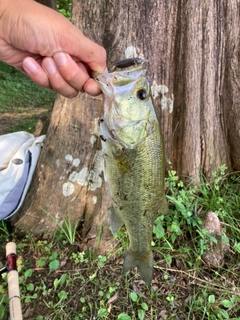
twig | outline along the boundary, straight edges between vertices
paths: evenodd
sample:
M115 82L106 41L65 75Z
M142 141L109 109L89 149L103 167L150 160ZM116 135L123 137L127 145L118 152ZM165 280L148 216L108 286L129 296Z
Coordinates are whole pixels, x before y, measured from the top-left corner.
M215 283L209 283L209 281L202 279L199 278L185 271L171 268L163 267L161 267L155 266L155 269L165 270L168 271L180 273L184 274L193 279L199 281L198 285L199 285L202 287L204 287L203 282L206 286L207 285L214 287L218 290L223 292L227 292L230 294L237 295L235 296L240 296L240 292L236 291L231 291L224 287L224 289L222 286Z

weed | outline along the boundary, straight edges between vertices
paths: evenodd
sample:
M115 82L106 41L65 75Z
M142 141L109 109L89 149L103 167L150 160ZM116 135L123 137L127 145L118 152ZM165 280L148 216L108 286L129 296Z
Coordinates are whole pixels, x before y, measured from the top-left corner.
M87 262L87 259L85 257L85 252L76 252L78 253L73 252L72 254L72 258L75 264L80 264L84 262Z
M8 236L9 233L5 222L6 221L2 220L0 222L0 233L1 231L4 235Z
M4 293L3 290L2 286L0 286L0 319L3 319L5 314L7 313L8 303L8 297L5 295L1 295Z
M147 303L143 302L142 301L142 296L144 295L138 295L133 291L131 291L129 296L133 303L135 303L135 304L137 308L137 314L139 319L141 320L145 319L145 312L148 311L148 307Z
M60 263L58 259L57 258L57 254L58 256L57 252L54 251L51 255L49 259L50 260L49 267L50 270L54 270L58 269L58 268L60 265Z
M154 266L152 287L147 288L141 279L137 270L132 270L124 277L122 273L122 255L128 245L128 240L124 226L117 234L115 238L116 247L105 255L94 256L91 251L81 252L76 252L76 246L66 245L76 240L75 226L70 224L69 215L61 226L63 230L48 239L35 239L32 235L27 235L23 238L19 239L17 244L20 288L24 314L30 312L29 318L40 320L66 319L131 320L148 319L211 320L240 319L240 282L239 275L240 271L238 262L240 255L240 226L239 215L240 193L240 179L238 175L229 173L223 165L213 176L212 181L207 181L201 174L201 183L197 186L193 184L184 185L179 179L174 171L169 170L169 175L166 179L167 193L170 209L169 215L157 217L154 225L152 246L154 253ZM222 227L224 231L221 240L229 246L230 250L227 254L223 268L209 268L202 262L202 256L209 248L209 242L214 243L218 240L202 228L202 214L208 210L215 211L222 222ZM0 285L0 319L8 319L3 315L8 308L6 275L3 275ZM1 232L0 239L4 244L7 235Z
M59 228L61 232L66 238L71 245L74 244L76 235L76 231L78 226L79 220L74 223L72 221L69 212L68 213L67 218L63 218L62 223L59 223L57 219L49 213L46 210L42 209L56 224Z

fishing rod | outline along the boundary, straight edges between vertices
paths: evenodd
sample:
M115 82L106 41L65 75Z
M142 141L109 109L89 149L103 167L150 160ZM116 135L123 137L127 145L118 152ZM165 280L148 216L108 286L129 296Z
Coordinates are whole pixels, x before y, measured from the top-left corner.
M8 242L6 246L6 266L0 270L0 274L7 272L8 290L9 301L10 319L13 320L22 320L22 313L20 297L19 284L19 280L17 268L17 267L16 245L13 241L12 236L12 228L10 220L8 220L10 219L6 220L6 224L8 232Z

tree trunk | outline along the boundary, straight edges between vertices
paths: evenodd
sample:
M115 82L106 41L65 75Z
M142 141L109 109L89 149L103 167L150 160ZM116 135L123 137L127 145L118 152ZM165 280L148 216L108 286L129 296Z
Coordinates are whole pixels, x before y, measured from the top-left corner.
M26 231L37 233L41 232L46 234L54 232L56 226L56 220L59 224L70 215L72 222L75 223L80 219L84 221L81 222L82 228L81 233L83 241L82 246L85 251L87 247L95 247L95 250L99 245L99 235L106 239L112 239L109 229L109 222L103 225L103 221L107 219L107 211L110 206L108 195L102 172L103 167L102 158L100 157L98 131L98 121L102 111L102 105L100 97L95 98L91 98L85 94L80 94L78 97L72 100L59 96L56 100L53 110L45 144L41 154L35 176L30 191L27 196L23 208L15 218L18 219L16 226ZM99 251L102 251L101 245Z
M154 100L158 108L165 144L165 152L173 167L180 176L197 178L201 169L207 177L224 162L230 169L240 170L240 122L238 114L240 109L239 86L239 59L240 55L239 42L239 22L240 4L239 0L166 0L134 1L114 0L110 1L98 0L81 1L75 0L73 4L73 23L82 29L86 35L107 49L109 70L116 60L131 56L140 56L149 61L146 65L147 75L151 84ZM100 97L94 98L81 93L76 99L70 100L60 97L56 100L46 140L33 184L16 226L26 230L46 232L54 230L51 219L40 209L43 208L60 221L69 210L72 220L83 219L82 238L83 244L89 247L96 247L97 235L102 232L100 251L104 249L105 239L111 239L106 211L111 204L103 177L102 166L99 155L98 120L102 112L102 105Z
M152 85L155 104L159 106L159 113L165 144L166 157L171 160L173 168L177 170L178 174L187 177L198 177L200 169L208 178L223 162L231 169L240 170L240 160L239 142L240 134L240 120L238 120L239 100L239 22L240 4L238 0L198 0L182 1L171 0L145 1L141 0L132 2L115 0L110 2L104 1L74 2L73 12L81 12L78 16L74 15L74 22L90 37L99 42L107 49L109 67L117 60L132 55L142 56L150 62L146 64L147 74Z

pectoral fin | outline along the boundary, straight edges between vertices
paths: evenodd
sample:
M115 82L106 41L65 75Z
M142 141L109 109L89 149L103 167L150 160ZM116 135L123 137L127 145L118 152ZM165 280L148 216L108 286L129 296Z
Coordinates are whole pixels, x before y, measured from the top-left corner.
M111 230L114 236L118 230L119 229L120 229L123 224L123 222L119 216L120 215L117 215L114 209L115 208L111 208L110 218L110 222Z

